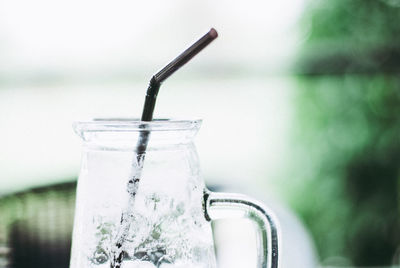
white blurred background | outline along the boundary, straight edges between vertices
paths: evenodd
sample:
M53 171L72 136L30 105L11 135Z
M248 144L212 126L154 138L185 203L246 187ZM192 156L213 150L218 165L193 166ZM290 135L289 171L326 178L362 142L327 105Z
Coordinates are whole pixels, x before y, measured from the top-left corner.
M304 5L303 0L238 2L234 4L229 1L204 1L200 3L183 1L100 1L0 0L0 7L0 156L0 193L75 177L78 171L80 145L71 128L72 121L96 117L140 117L148 81L153 74L210 28L215 27L221 36L208 48L166 82L162 87L155 113L156 117L195 117L205 119L197 141L205 177L216 182L242 180L270 186L267 181L272 180L284 165L284 154L288 152L286 136L290 110L291 80L283 76L290 60L301 40L296 23Z

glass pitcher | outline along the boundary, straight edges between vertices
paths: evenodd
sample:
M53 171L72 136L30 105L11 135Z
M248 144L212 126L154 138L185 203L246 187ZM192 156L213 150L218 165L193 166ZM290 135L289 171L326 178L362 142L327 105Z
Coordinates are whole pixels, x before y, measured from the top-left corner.
M258 267L278 268L278 230L273 214L262 204L243 195L211 192L206 189L200 173L198 158L193 140L201 124L201 120L156 120L149 122L134 120L112 119L98 119L88 122L78 122L74 124L74 130L83 140L83 155L77 189L77 195L70 268L105 267L109 268L148 267L186 267L216 268L216 260L210 221L221 218L237 217L253 219L260 230L258 249Z

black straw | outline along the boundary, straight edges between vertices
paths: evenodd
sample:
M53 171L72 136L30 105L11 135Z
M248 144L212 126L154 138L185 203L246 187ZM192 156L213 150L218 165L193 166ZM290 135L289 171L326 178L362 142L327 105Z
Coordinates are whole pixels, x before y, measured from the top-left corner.
M151 78L147 92L143 111L141 121L151 121L153 118L153 114L156 100L158 92L162 82L185 64L207 46L216 38L218 37L218 34L214 28L211 28L209 32L207 33L187 49L167 65Z
M157 73L151 78L146 95L141 121L152 121L157 97L161 84L166 79L190 60L214 40L218 35L215 29L211 28L209 32L202 37L182 53ZM128 191L130 195L128 210L121 215L121 228L115 245L117 250L112 253L111 268L120 268L123 260L124 254L122 248L129 231L131 215L133 215L133 206L140 180L140 176L144 161L147 147L150 136L150 130L145 129L140 132L138 141L136 147L136 155L135 164L136 172L129 178L128 187ZM140 124L141 128L145 128L145 126Z

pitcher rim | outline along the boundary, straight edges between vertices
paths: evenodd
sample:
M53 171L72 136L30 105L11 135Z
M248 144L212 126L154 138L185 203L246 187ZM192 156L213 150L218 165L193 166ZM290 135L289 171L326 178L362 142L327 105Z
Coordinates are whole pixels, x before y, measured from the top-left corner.
M152 121L142 121L137 118L96 118L88 120L82 121L77 121L73 123L73 128L77 133L88 132L103 132L108 131L117 132L121 131L125 132L148 131L173 131L198 129L202 123L202 119L194 118L185 119L177 118L157 118Z

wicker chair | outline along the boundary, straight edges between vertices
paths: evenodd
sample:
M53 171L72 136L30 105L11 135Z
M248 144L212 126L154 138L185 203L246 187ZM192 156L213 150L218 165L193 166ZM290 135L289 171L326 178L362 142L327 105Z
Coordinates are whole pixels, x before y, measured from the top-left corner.
M14 194L3 196L0 200L0 267L25 268L43 267L50 268L68 268L69 264L71 240L75 201L75 194L76 182L69 182L55 185L37 188Z

